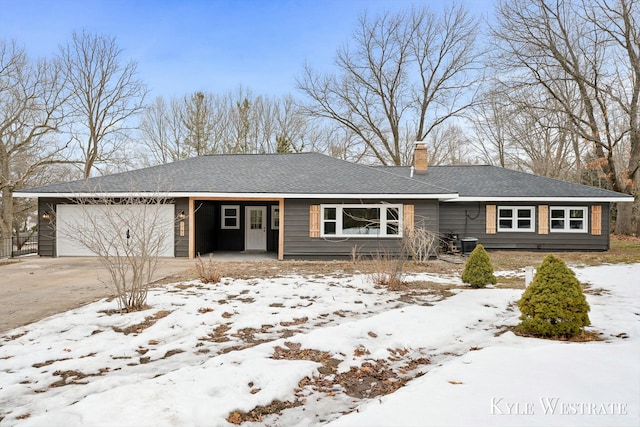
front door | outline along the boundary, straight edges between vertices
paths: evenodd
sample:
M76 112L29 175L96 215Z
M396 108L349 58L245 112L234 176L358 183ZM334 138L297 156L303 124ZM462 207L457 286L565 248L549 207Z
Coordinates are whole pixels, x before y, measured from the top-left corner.
M262 251L266 251L267 236L266 223L266 206L246 206L245 211L245 250Z

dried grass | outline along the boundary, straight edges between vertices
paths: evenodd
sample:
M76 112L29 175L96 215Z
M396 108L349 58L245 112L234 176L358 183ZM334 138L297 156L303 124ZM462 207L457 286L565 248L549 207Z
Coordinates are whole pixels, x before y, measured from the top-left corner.
M214 284L220 282L222 276L219 268L213 261L211 255L206 262L199 256L195 259L195 267L196 273L201 282L206 284L210 283Z
M369 275L370 281L376 285L385 287L392 291L400 290L405 287L404 276L404 268L405 260L397 256L396 257L384 252L380 252L375 255L371 262L373 271Z

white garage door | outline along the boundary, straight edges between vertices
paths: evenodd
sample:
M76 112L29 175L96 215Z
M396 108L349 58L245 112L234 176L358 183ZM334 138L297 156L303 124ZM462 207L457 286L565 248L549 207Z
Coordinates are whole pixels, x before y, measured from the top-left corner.
M174 257L174 205L58 205L56 215L56 232L57 256L96 256L98 252L121 253L125 247L137 248L142 243L160 246L159 256L166 257Z

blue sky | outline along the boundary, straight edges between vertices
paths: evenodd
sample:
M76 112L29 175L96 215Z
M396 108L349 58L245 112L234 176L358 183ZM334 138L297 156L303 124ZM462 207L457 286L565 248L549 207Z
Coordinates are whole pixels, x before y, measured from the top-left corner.
M198 90L222 93L235 89L240 85L258 94L277 96L296 94L295 79L306 61L315 67L330 68L337 48L349 40L359 18L365 11L369 14L409 9L413 6L427 5L439 11L448 0L208 0L0 0L0 39L15 39L33 56L50 56L57 52L58 46L67 42L73 31L88 31L116 37L125 58L137 61L141 79L149 85L151 96L180 96ZM491 0L470 0L462 3L472 6L475 12L486 12L491 6Z

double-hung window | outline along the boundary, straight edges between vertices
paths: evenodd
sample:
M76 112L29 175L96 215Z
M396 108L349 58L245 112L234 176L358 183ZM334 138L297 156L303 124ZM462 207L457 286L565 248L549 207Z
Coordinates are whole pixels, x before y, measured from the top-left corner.
M587 207L550 207L550 232L578 232L587 233Z
M355 204L351 205L321 205L321 237L402 237L402 205L376 204Z
M498 232L535 232L535 207L523 206L502 206L498 208Z

